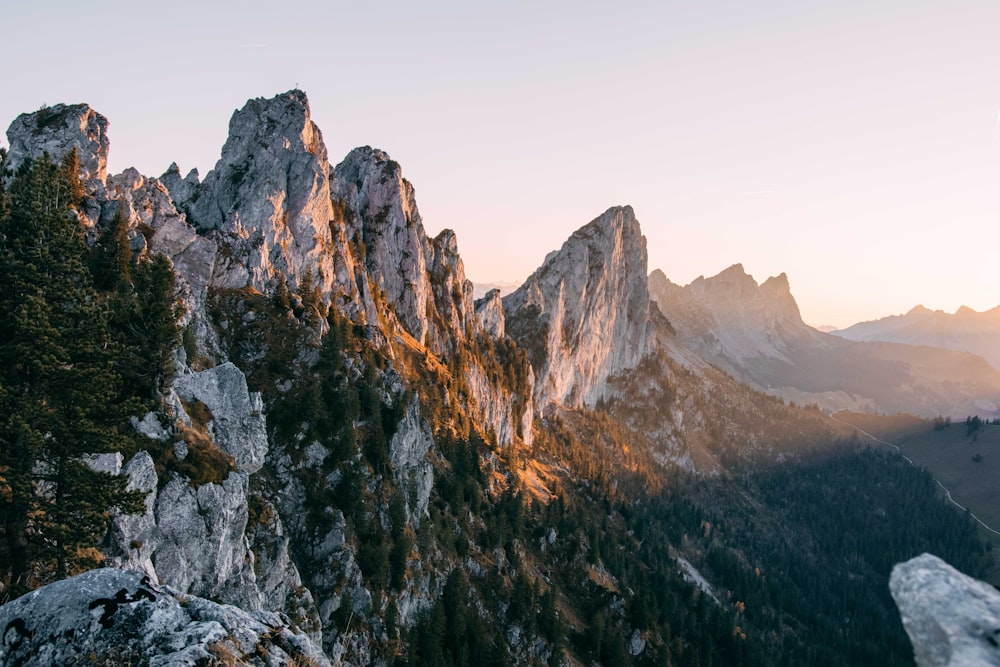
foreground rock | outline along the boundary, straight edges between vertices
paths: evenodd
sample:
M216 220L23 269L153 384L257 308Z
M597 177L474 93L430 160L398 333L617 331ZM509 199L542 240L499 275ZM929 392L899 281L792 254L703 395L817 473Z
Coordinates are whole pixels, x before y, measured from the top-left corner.
M920 667L1000 665L1000 592L987 584L962 574L940 559L930 554L925 554L894 566L890 580L890 590L899 608L904 626L913 644L916 663Z
M35 665L105 664L196 665L208 664L243 665L276 665L295 664L330 665L329 661L301 630L290 625L286 617L272 612L249 612L196 597L176 595L170 588L153 585L147 576L137 572L101 568L43 587L0 608L0 627L4 630L0 646L0 664Z

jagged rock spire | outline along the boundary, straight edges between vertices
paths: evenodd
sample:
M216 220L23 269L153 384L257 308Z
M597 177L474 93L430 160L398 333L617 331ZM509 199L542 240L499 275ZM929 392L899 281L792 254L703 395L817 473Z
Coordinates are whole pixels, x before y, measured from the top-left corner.
M536 374L535 399L540 409L552 401L571 407L595 404L607 391L606 382L609 377L638 364L648 351L649 297L646 278L646 243L631 206L612 207L595 220L578 230L531 275L523 286L503 300L507 321L507 332L529 351Z

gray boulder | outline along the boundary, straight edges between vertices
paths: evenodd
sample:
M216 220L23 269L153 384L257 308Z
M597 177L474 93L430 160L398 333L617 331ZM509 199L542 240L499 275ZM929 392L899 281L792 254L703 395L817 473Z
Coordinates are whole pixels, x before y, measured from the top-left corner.
M184 375L175 380L174 390L183 401L198 401L204 404L211 413L211 421L208 425L210 435L218 447L234 458L237 468L248 473L255 473L262 467L268 450L268 444L261 395L256 392L250 393L243 373L231 361L207 370Z
M179 595L168 587L156 585L141 572L99 569L51 584L0 607L0 628L4 628L0 649L0 664L31 666L86 664L145 664L162 667L212 664L239 665L284 665L291 664L330 665L329 660L300 629L290 624L285 616L271 612L250 612L189 595Z
M915 661L919 667L970 666L1000 665L1000 593L990 585L962 574L940 559L930 554L924 554L894 567L890 579L890 590L901 614L903 624L913 644Z

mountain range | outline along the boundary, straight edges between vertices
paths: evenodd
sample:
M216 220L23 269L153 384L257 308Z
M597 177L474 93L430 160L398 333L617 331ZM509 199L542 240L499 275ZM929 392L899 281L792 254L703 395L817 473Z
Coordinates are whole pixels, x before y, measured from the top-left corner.
M674 284L660 271L652 272L649 282L651 296L686 344L729 373L764 390L800 403L813 403L827 410L850 409L891 413L902 412L926 416L979 414L994 417L1000 409L1000 374L982 358L961 345L932 347L930 337L912 336L905 341L886 326L856 326L834 335L809 327L802 320L784 273L759 284L737 264L711 278L700 277L684 288ZM988 331L999 332L984 322L979 331L985 341ZM952 340L972 341L972 336L963 337L956 326Z
M856 341L882 341L934 347L967 352L981 356L995 368L1000 368L1000 306L984 312L978 312L964 306L952 314L939 310L932 310L918 305L905 314L885 317L878 320L860 323L831 333L846 339Z
M888 568L923 544L976 575L987 558L972 525L939 500L931 478L898 459L860 450L850 428L814 408L846 405L926 414L996 413L1000 374L974 354L891 343L847 341L804 325L784 274L759 285L738 266L682 288L647 266L646 239L631 206L613 206L576 231L514 292L475 294L451 230L428 236L409 180L385 151L365 146L333 165L302 90L249 101L234 113L218 163L204 178L171 165L160 177L107 173L109 121L87 105L59 105L20 115L9 128L2 203L4 275L12 280L0 400L36 395L83 416L101 400L129 417L113 426L114 442L40 430L20 457L27 421L3 421L0 466L4 598L49 584L52 598L32 594L0 607L6 624L0 661L69 664L94 654L106 664L166 660L173 664L688 664L855 664L910 651L888 596ZM95 473L93 487L137 494L130 505L100 507L100 540L71 542L48 520L69 504L51 467L85 465ZM50 312L90 311L110 341L69 358L40 355L43 383L17 359ZM151 327L141 278L165 259L172 273L164 330L178 337L145 344L169 347L159 374L148 372L153 352L125 356ZM78 268L61 285L81 295L79 303L55 309L61 292L35 269L50 241L37 233L36 218L83 248L45 261ZM64 393L62 379L89 370L131 380L136 396ZM880 622L838 630L849 604ZM854 542L841 539L846 525L869 531ZM924 517L919 531L903 531L914 510ZM66 579L98 563L109 569Z

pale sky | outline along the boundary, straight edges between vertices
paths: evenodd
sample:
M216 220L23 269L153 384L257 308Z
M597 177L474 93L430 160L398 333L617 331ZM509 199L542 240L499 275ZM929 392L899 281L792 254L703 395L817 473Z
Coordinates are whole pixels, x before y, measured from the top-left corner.
M646 3L510 2L489 7L460 2L176 2L166 3L6 0L0 13L4 59L0 72L0 127L44 104L86 102L110 119L111 172L134 166L147 175L160 175L172 161L205 175L218 158L232 112L252 97L269 97L297 86L306 91L334 164L356 145L373 145L389 152L413 183L428 234L454 228L469 277L478 282L520 282L573 232L612 205L632 204L648 238L649 264L681 285L740 261L759 281L785 271L807 323L843 325L907 311L916 304L953 311L963 304L981 311L1000 304L1000 8L999 2L650 2Z

